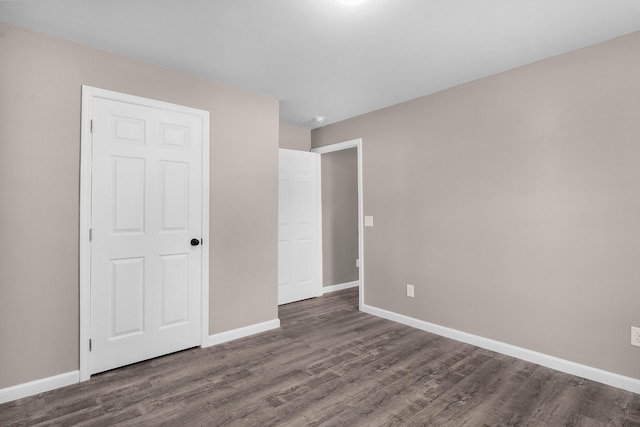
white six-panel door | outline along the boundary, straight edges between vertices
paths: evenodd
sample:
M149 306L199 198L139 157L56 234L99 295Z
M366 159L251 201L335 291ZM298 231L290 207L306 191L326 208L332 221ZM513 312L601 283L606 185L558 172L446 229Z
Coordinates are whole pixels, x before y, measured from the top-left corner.
M191 245L202 238L202 117L185 113L99 98L93 98L91 214L92 218L91 259L91 332L90 373L95 373L198 345L201 340L201 245Z
M320 296L320 262L318 230L319 225L318 206L318 191L317 172L318 154L293 150L279 149L279 212L278 243L278 304L284 304L313 297Z

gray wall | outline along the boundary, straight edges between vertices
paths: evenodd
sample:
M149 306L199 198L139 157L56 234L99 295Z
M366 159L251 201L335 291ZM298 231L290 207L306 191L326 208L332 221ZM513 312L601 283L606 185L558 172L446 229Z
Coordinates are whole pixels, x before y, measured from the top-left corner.
M78 370L79 290L78 268L79 183L81 85L85 84L207 110L211 113L210 254L210 335L277 318L277 196L279 109L277 100L231 88L184 74L4 24L0 25L0 212L0 388L72 371Z
M357 174L357 152L355 148L322 154L322 217L323 261L323 286L327 286L357 281L359 277L355 262L358 257L358 197Z
M364 246L365 303L408 316L620 374L640 379L640 348L630 346L630 325L639 326L640 196L640 31L611 41L569 53L313 131L313 147L363 137L364 215L374 215L374 228L365 227ZM415 284L415 299L405 297L405 284Z
M279 148L303 151L310 151L311 147L311 131L310 129L294 125L281 121L279 124Z

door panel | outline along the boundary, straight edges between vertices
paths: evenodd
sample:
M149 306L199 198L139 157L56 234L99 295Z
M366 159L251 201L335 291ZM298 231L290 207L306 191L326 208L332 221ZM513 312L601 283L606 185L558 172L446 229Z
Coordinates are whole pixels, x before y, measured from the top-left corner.
M91 273L91 335L90 372L95 373L198 345L201 338L201 246L190 246L190 239L202 237L202 118L196 115L97 98L93 100L92 214Z
M162 264L162 318L161 327L164 327L188 321L188 264L188 254L179 254L175 255L165 255L161 256Z
M186 230L188 225L188 213L189 207L188 203L189 187L189 166L187 163L162 161L160 165L161 167L160 179L162 204L161 214L162 214L162 231L175 230Z
M283 304L308 298L320 296L318 228L319 224L318 211L317 154L299 151L281 149L279 167L279 231L278 254L279 258L278 269L278 303Z
M133 334L143 332L144 308L143 300L144 290L144 258L131 258L127 259L111 260L111 283L110 297L108 300L111 331L110 338L115 338Z
M112 168L111 192L113 195L113 210L110 212L113 216L112 222L114 232L144 232L144 211L145 159L118 157L115 156L111 158Z

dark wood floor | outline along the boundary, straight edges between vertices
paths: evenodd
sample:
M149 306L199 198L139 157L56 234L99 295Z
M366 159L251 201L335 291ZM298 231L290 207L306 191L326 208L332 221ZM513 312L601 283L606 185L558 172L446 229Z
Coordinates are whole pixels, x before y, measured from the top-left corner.
M280 307L281 329L209 348L188 350L93 376L90 381L0 405L0 426L27 425L160 425L315 426L319 425L378 426L508 426L640 426L640 396L441 337L362 313L357 311L357 289L351 289Z

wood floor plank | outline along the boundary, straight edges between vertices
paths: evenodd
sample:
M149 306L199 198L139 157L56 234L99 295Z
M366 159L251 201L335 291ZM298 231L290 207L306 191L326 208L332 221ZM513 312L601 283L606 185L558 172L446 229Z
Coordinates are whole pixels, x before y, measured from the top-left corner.
M640 396L448 339L359 312L357 288L327 294L323 297L280 306L281 328L205 349L192 349L93 376L89 381L0 405L0 426L110 426L114 425L193 426L412 426L640 426Z

